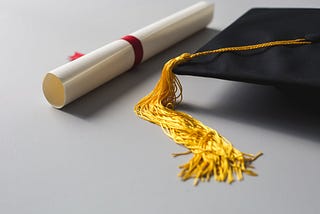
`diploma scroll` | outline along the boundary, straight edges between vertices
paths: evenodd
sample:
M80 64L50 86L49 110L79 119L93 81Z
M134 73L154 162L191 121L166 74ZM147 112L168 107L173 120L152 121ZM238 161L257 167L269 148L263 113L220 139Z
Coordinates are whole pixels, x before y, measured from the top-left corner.
M43 92L48 102L53 106L57 108L61 108L78 98L131 68L132 66L144 61L158 53L205 27L211 21L213 14L213 5L205 2L200 2L194 5L139 30L89 53L77 59L59 67L47 73L43 81Z

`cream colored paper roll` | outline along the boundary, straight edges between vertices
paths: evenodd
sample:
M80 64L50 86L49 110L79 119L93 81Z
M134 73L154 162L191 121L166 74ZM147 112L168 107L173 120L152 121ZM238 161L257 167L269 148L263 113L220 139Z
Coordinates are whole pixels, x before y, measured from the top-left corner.
M61 66L47 73L43 81L43 92L48 102L53 106L57 108L61 108L78 98L115 77L128 70L134 65L135 55L132 45L127 40L119 39L87 54L78 59ZM200 2L194 5L130 34L140 40L143 48L143 56L142 61L146 60L152 56L180 41L203 28L211 21L213 14L213 5L205 2Z

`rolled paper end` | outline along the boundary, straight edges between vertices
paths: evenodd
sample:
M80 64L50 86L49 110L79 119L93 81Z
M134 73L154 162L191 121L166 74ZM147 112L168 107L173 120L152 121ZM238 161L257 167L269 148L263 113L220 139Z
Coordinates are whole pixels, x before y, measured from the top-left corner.
M54 107L57 108L62 108L65 104L66 97L65 94L65 90L63 85L60 79L55 75L51 73L47 73L43 81L42 87L44 95L49 103Z

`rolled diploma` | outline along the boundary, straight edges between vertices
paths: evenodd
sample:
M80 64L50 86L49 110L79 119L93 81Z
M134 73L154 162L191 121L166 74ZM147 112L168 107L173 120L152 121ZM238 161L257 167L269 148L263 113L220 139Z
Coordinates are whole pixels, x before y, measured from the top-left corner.
M77 59L59 67L47 73L43 81L43 92L48 102L53 106L57 108L61 108L78 98L115 77L128 70L134 65L135 57L133 46L127 40L119 39L87 54ZM211 21L213 14L213 5L205 2L200 2L194 5L130 34L140 40L143 48L143 55L142 62L159 52L178 42L205 27Z

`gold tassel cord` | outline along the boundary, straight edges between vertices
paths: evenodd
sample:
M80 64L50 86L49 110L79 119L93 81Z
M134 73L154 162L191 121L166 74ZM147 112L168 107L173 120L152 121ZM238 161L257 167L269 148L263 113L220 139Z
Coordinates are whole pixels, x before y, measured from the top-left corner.
M296 39L294 40L283 40L244 46L222 48L193 54L185 53L177 57L170 60L164 65L160 79L153 90L136 104L135 109L135 113L141 118L156 124L160 126L166 134L178 144L184 146L187 150L187 152L175 154L173 156L187 155L192 153L194 155L189 162L181 166L181 171L179 174L183 181L194 177L194 185L196 185L201 181L209 181L212 176L216 181L232 183L235 179L234 174L238 180L243 180L243 173L254 176L258 175L253 170L252 162L262 155L261 152L255 155L244 153L235 148L229 141L215 130L205 125L188 114L179 111L175 111L175 107L182 101L182 87L178 79L172 70L176 66L192 59L200 56L226 52L239 51L244 51L283 45L301 45L310 44L312 43L304 39Z

